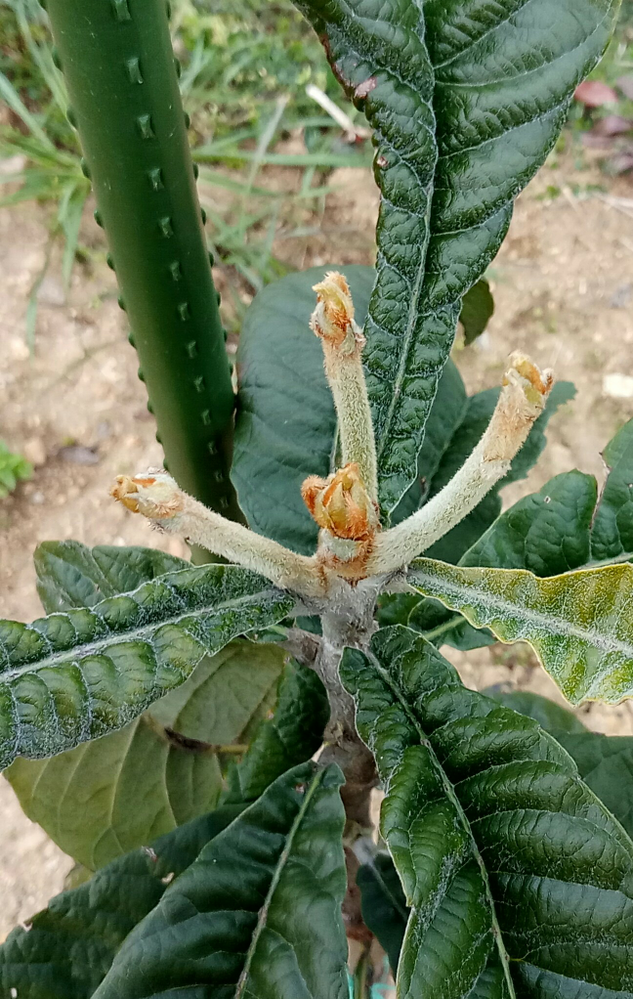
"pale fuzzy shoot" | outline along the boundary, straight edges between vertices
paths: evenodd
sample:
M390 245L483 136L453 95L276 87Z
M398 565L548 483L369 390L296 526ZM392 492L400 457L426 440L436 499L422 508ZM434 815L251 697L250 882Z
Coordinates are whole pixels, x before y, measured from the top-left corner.
M352 580L358 580L367 577L367 563L373 548L375 536L380 527L378 507L366 490L357 463L351 463L325 479L313 475L305 480L302 486L302 496L310 513L321 529L317 557L318 563L340 577Z
M510 356L510 368L505 374L501 394L490 422L482 438L466 462L449 483L425 506L399 525L378 535L366 567L369 574L389 573L404 567L464 519L508 471L513 459L525 442L533 423L542 411L553 384L553 374L549 371L541 372L529 358L519 352Z
M377 499L377 465L374 432L362 363L362 351L366 340L354 317L354 307L349 287L344 275L330 271L313 289L317 292L317 305L311 317L310 327L321 340L324 353L325 371L332 393L337 413L343 465L356 464L365 487L373 500Z
M316 559L296 554L272 540L256 534L245 527L222 517L179 489L173 478L164 471L135 477L118 476L110 494L133 512L140 513L168 533L178 535L228 560L260 573L277 585L307 597L322 597L327 589L327 579Z

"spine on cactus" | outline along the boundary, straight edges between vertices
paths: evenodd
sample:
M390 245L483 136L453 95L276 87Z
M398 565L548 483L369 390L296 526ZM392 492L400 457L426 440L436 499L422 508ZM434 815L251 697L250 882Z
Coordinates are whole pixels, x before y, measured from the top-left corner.
M109 262L115 271L131 328L130 340L140 356L139 376L145 383L168 469L183 489L226 516L242 519L228 474L234 402L230 371L197 194L168 23L169 4L162 0L42 0L49 14L60 66L66 78L72 111L68 116L78 130L84 154L84 171L92 181L98 208L95 218L105 228L110 250Z

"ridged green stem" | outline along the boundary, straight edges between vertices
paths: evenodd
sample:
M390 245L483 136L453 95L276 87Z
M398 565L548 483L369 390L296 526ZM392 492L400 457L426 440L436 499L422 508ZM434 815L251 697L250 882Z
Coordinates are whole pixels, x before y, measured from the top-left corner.
M207 250L168 25L166 0L46 0L58 56L68 85L71 109L69 117L77 128L85 156L85 171L92 181L98 207L97 220L104 228L132 333L130 338L140 358L139 376L145 383L168 468L181 487L210 507L234 519L242 519L228 474L234 401L223 330Z

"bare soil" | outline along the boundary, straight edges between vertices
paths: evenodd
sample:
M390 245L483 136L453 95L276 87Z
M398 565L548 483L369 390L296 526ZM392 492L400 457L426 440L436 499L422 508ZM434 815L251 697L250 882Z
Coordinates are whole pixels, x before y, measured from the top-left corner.
M67 294L63 289L56 253L40 289L34 356L25 344L25 314L30 290L45 262L49 237L47 209L28 205L0 211L0 436L36 465L33 479L0 504L0 616L25 620L40 614L31 559L35 546L43 540L74 538L87 544L146 544L186 556L184 544L152 533L146 524L109 500L108 487L115 474L160 465L161 453L141 383L136 378L137 360L127 340L126 317L118 310L113 276L105 265L101 236L87 212L81 241L94 248L89 265L77 265ZM506 504L539 487L553 474L576 467L604 478L600 451L622 423L633 416L633 392L628 397L626 377L633 375L633 186L622 179L607 193L572 194L569 164L548 165L519 200L508 239L491 270L497 309L487 333L472 347L454 355L471 392L499 383L509 351L520 347L578 387L578 396L551 423L548 449L526 481L506 489ZM0 854L0 939L60 890L72 862L38 828L24 818L8 785L0 780L1 849ZM328 198L323 224L324 235L278 244L277 255L295 263L371 263L373 226L379 200L369 171L337 170L329 181L340 188ZM467 654L449 653L471 687L508 682L556 697L555 688L524 647L494 647ZM628 702L613 709L592 705L581 709L584 722L596 730L620 734L633 733L633 712ZM573 173L574 190L606 182L595 168ZM562 192L555 198L546 195L553 186Z

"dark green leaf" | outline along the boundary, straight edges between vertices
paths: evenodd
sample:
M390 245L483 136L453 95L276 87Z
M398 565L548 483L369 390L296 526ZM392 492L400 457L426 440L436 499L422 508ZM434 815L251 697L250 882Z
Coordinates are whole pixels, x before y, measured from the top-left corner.
M573 400L577 391L572 382L560 381L555 383L549 396L544 410L535 423L525 443L513 460L509 471L504 478L500 480L496 488L500 489L507 485L524 479L530 470L536 463L545 448L547 442L545 432L550 420L560 407Z
M320 267L283 278L258 294L247 312L241 333L237 358L239 389L232 476L240 502L252 529L302 553L311 554L316 546L318 529L304 505L300 492L302 482L309 474L328 476L334 464L336 420L333 400L324 375L322 345L307 325L317 300L312 288L330 268ZM357 322L363 324L374 275L373 268L346 265L342 270L349 282L355 303Z
M420 632L426 639L439 647L444 644L466 651L493 643L497 640L487 629L481 630L473 628L462 615L450 611L439 601L422 597L418 594L400 593L382 595L379 600L377 618L380 628L395 624L401 624Z
M548 481L539 492L523 498L501 516L459 561L461 565L527 569L539 576L551 576L591 564L593 560L622 559L633 553L633 535L629 536L629 519L633 506L630 498L633 488L627 480L633 477L633 420L624 426L605 450L605 457L612 467L599 498L595 479L578 471L563 473Z
M440 601L428 598L422 600L411 613L406 624L423 635L427 640L439 647L445 643L464 652L493 644L497 641L488 629L476 629L461 615L447 609Z
M344 814L339 792L342 776L337 767L320 770L307 763L279 778L261 797L203 849L195 862L170 886L155 909L130 933L94 999L171 997L181 994L222 998L272 995L279 999L347 999L347 948L341 913L346 884L342 845Z
M190 564L183 560L159 551L140 547L99 546L91 549L75 541L45 542L37 546L34 555L38 593L46 613L67 610L77 607L91 607L103 599L136 589L141 584L157 576L187 568Z
M506 691L500 686L493 686L481 692L505 706L534 719L544 729L557 737L561 733L571 733L575 734L588 732L586 728L578 717L570 710L541 695L525 690L514 690Z
M283 663L283 652L274 646L260 647L244 641L234 641L214 657L204 657L187 681L170 694L154 703L151 710L121 730L43 761L18 759L5 772L27 816L40 824L61 849L92 870L213 808L223 787L217 755L205 745L245 741L262 711L270 706ZM73 541L42 544L35 552L41 598L47 611L64 610L74 606L95 605L99 600L135 588L159 575L190 566L184 561L151 549L108 547L90 549Z
M228 779L229 789L225 802L255 800L275 778L295 764L309 759L317 752L323 741L323 735L330 713L328 698L322 682L313 670L291 661L285 667L279 686L277 707L273 718L261 724L243 759L231 769Z
M610 472L601 497L592 532L592 558L596 560L615 559L624 556L633 556L633 419L622 427L604 451L603 456Z
M485 693L514 710L533 718L543 727L547 729L572 756L582 778L624 827L629 835L633 837L633 738L626 736L608 736L587 730L580 720L571 712L546 698L531 692L517 690L505 691L490 687Z
M456 365L449 359L442 373L438 386L437 395L427 422L423 444L417 460L418 476L393 512L391 520L394 525L407 517L421 506L428 497L433 479L437 473L443 457L453 438L462 424L469 407L465 386Z
M501 516L459 562L466 566L486 566L498 568L525 568L539 576L556 575L584 565L589 561L591 524L597 498L597 485L594 477L577 471L573 471L556 476L545 484L539 492L523 498Z
M392 860L389 854L378 853L371 861L364 864L359 868L356 879L361 892L361 904L363 920L367 926L375 935L388 956L391 967L395 973L409 915L408 909L400 881Z
M553 733L557 739L572 756L584 781L611 811L621 823L629 835L633 837L633 737L621 736L608 736L592 732L558 732Z
M155 841L151 847L141 848L111 863L98 872L84 885L56 896L45 910L36 915L27 926L15 929L0 948L0 995L9 999L13 988L21 999L90 999L108 971L116 954L129 933L158 903L172 880L192 864L202 848L240 813L240 806L228 806L194 820Z
M464 341L467 346L473 343L485 330L490 319L494 312L494 300L487 280L481 279L468 290L463 297L461 311L459 318L464 330Z
M412 612L423 600L418 593L396 593L392 594L383 594L378 598L377 619L380 627L386 627L397 624L408 625L409 619Z
M377 230L377 276L368 311L366 362L378 446L381 502L386 513L394 509L415 477L416 461L443 366L448 358L463 297L493 259L508 228L514 198L544 161L566 119L567 109L577 84L599 58L608 38L618 3L603 0L514 0L509 4L492 4L485 0L428 0L423 4L397 0L295 0L322 39L336 75L366 115L373 129L376 152L374 172L383 196Z
M604 451L608 462L613 464L596 510L597 486L594 478L577 471L561 474L548 481L539 492L523 498L499 517L459 560L459 565L501 568L524 568L541 577L551 576L591 564L591 559L605 554L605 558L620 558L630 556L633 550L626 547L633 539L629 532L628 519L631 508L629 480L633 466L633 421L629 421ZM436 601L424 600L405 622L424 633L442 627L449 627L454 612L441 608ZM476 636L490 635L461 623L457 629L443 632L442 640L461 649L475 648L481 643ZM461 546L460 533L470 533L471 515L446 537L448 543L458 538L457 551ZM454 556L454 550L444 551L443 539L429 552Z
M135 591L103 600L90 609L75 609L40 619L29 626L16 622L0 622L0 770L19 756L41 759L123 727L161 696L185 681L204 654L214 654L239 635L279 622L293 608L293 599L256 574L233 566L210 565L182 570L145 583Z
M542 999L617 995L629 999L633 994L633 843L581 780L569 755L535 722L462 685L454 669L414 631L398 626L378 632L372 640L370 655L346 649L341 667L342 680L357 700L357 723L362 737L374 753L386 793L381 812L381 830L397 867L411 911L398 969L398 995L413 996Z

